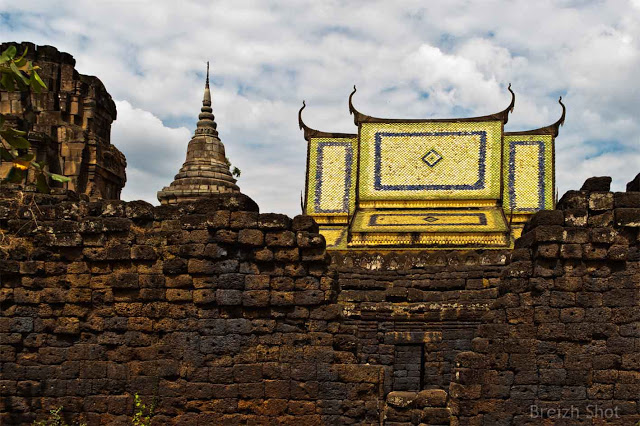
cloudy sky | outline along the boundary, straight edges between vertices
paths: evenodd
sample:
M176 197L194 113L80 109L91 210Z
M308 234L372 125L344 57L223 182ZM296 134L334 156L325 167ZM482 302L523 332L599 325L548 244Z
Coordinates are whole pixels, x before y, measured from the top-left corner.
M75 56L78 72L99 76L116 102L119 116L113 126L112 142L128 156L127 183L122 195L125 200L142 199L157 204L155 192L170 183L182 163L201 105L206 60L211 60L213 106L220 135L232 163L243 171L238 183L242 191L258 202L262 210L299 214L299 197L304 185L306 144L297 126L297 110L306 99L305 122L312 128L338 132L356 132L346 104L353 85L359 86L353 104L368 115L400 118L459 117L492 113L505 108L510 98L505 86L511 82L518 98L506 130L521 130L545 126L557 120L561 111L556 99L562 95L568 109L566 122L557 141L557 182L560 193L578 188L587 176L612 175L614 189L620 190L640 169L640 0L550 0L473 1L469 0L367 1L178 1L170 0L14 1L0 0L0 41L25 41L52 45Z

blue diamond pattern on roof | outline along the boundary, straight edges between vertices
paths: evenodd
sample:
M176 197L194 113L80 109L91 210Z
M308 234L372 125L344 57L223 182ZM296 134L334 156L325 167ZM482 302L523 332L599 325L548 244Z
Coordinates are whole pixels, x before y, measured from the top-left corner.
M432 149L426 153L422 158L422 159L428 166L433 167L443 158L438 152L433 149Z

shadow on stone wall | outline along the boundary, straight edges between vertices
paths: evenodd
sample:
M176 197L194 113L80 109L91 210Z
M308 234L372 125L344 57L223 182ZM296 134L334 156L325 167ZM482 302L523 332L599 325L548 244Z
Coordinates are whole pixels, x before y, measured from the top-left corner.
M512 262L505 270L500 286L500 296L486 317L486 323L480 326L471 351L458 354L451 389L450 409L459 425L592 424L633 424L640 420L638 401L640 390L640 262L638 231L640 224L640 175L627 186L627 192L609 193L610 178L590 178L580 191L568 191L558 203L558 210L538 212L527 225L512 254Z
M254 201L243 195L222 195L197 203L158 207L142 202L82 201L71 192L51 196L0 192L0 421L4 424L27 424L44 417L49 409L62 407L68 421L83 420L90 424L129 424L136 392L147 405L157 404L153 424L469 424L541 424L528 416L531 405L549 408L598 402L601 408L619 406L625 422L638 419L640 325L638 256L639 199L638 178L625 193L610 193L601 180L591 181L583 190L566 193L556 210L537 213L513 251L354 253L329 257L316 224L309 217L259 213Z

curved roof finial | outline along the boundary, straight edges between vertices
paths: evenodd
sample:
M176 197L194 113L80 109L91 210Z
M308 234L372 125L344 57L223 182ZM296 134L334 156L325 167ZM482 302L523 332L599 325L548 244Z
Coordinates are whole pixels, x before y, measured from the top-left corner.
M558 101L559 103L562 107L562 112L561 116L557 122L554 124L558 127L559 127L565 124L564 123L566 115L566 108L563 102L562 101L562 96L560 96Z
M549 126L548 126L551 130L554 137L557 137L559 133L559 127L563 125L565 120L566 114L566 108L563 102L562 101L562 96L560 96L558 100L558 101L562 108L562 113L559 119L553 124Z
M206 80L206 87L209 87L209 61L207 61L207 65Z
M566 108L562 101L562 96L560 96L558 101L562 108L562 113L559 119L554 123L550 125L536 129L532 130L511 132L505 132L505 134L514 135L552 135L553 138L557 137L559 133L559 127L563 125L565 120L566 114Z
M509 112L513 112L513 111L515 104L515 94L511 88L511 83L509 83L507 88L510 93L511 93L512 97L511 102L509 106Z
M357 126L359 124L360 118L362 114L358 111L357 111L353 105L352 101L353 95L357 92L356 85L354 84L352 93L350 94L349 99L349 110L351 115L354 115L354 124Z
M303 122L302 117L302 112L306 107L306 103L303 99L303 104L298 113L298 118L299 128L304 131L304 136L305 140L310 141L312 137L323 138L352 138L357 136L356 134L338 133L333 133L325 132L313 129L309 127Z
M511 94L511 101L507 108L500 113L502 117L503 122L505 125L508 121L508 119L509 113L513 112L513 111L515 104L515 94L513 90L511 88L511 83L509 83L507 89Z
M303 105L300 109L298 113L298 117L299 127L301 130L306 129L304 130L309 129L304 123L302 119L302 111L306 108L306 104L304 99L303 101Z

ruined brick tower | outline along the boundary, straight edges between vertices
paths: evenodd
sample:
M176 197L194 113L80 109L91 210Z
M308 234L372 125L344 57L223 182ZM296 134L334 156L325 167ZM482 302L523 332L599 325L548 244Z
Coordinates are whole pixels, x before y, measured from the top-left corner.
M9 125L20 130L28 131L28 137L36 162L47 162L50 171L72 178L69 182L62 184L64 188L87 195L93 199L118 199L126 181L126 158L110 141L111 124L116 118L116 106L103 84L97 77L80 74L75 70L75 60L69 53L61 52L51 46L39 46L26 42L20 44L11 42L0 45L0 52L14 44L20 53L27 51L27 57L40 67L39 74L48 87L40 93L0 91L0 114L4 115ZM12 164L3 161L0 165L0 176L5 177ZM31 172L27 177L28 184L36 179Z
M209 66L207 62L207 72L203 103L194 136L188 144L186 160L172 183L157 193L158 200L163 204L173 204L185 201L193 201L217 193L238 193L239 189L229 170L229 164L226 158L224 146L218 137L217 126L211 106L212 105L209 84Z

